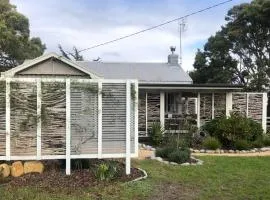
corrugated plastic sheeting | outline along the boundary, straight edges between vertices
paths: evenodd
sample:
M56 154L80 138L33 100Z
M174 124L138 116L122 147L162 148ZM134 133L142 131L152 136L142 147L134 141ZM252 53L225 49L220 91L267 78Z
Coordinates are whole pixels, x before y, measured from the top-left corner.
M98 83L76 83L76 85L71 84L71 155L84 154L97 154L98 152L98 92Z
M102 90L102 153L125 153L126 149L126 85L118 83L103 83Z

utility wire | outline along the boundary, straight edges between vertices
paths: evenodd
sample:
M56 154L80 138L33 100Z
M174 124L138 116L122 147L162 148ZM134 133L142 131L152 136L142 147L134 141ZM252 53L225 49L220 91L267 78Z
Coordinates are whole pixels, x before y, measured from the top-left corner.
M152 30L157 28L168 24L179 20L182 19L195 15L219 6L227 3L232 1L234 0L226 0L228 1L224 1L217 4L215 4L206 8L196 11L181 17L173 19L169 21L167 21L158 25L154 26L151 27L134 33L121 37L115 39L102 43L86 48L79 51L77 52L81 52L96 48L102 46L121 40L143 33L147 31Z

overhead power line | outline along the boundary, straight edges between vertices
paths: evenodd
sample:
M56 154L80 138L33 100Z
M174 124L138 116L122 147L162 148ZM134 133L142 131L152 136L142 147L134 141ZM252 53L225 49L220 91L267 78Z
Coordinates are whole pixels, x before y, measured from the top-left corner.
M81 50L78 52L81 52L96 48L102 46L119 41L142 33L152 30L157 28L179 20L186 18L211 9L222 5L232 1L234 0L227 0L213 5L188 14L184 16L176 18L154 26L148 28L137 32L135 32L131 34L114 39L109 41L92 46Z

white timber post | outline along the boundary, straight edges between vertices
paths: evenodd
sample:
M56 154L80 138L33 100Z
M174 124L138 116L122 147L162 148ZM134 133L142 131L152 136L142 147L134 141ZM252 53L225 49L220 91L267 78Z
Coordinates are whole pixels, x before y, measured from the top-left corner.
M70 158L71 150L71 135L70 118L71 113L70 110L70 79L66 79L66 174L69 175L71 174L71 156Z
M137 158L138 156L138 146L139 148L138 139L138 114L139 116L138 109L139 95L138 91L139 93L138 86L138 81L137 81L133 84L135 84L135 93L136 91L134 106L135 104L134 108L135 116L134 124L135 122L135 131L134 129L135 133L134 135L135 145L135 154Z
M232 92L227 92L226 95L226 117L229 117L230 115L231 110L232 112Z
M146 128L145 132L146 130L146 136L148 133L148 94L146 90L145 97L145 113L146 119L145 117L146 122L145 126Z
M212 119L216 118L215 117L215 111L214 100L215 102L214 97L214 93L212 93Z
M262 108L262 127L265 133L267 132L267 111L268 97L267 93L263 93L263 97Z
M198 112L198 99L196 98L194 98L194 102L195 106L194 105L195 109L195 114L199 113Z
M98 158L101 159L102 157L102 83L99 79L98 84Z
M130 86L130 81L127 81L126 84L126 174L129 175L130 173L131 162L130 141L130 106L131 100L130 102L131 93L130 95L131 89L130 91L131 84Z
M200 93L198 93L197 100L197 126L199 130L200 127Z
M8 77L6 80L6 160L9 161L10 161L10 133L11 135L10 128L10 83L11 81Z
M37 160L41 160L41 129L42 127L41 128L42 123L41 114L41 108L42 104L41 100L42 96L41 89L41 79L37 79L37 83L36 81L37 87Z
M249 93L246 93L246 117L250 116L249 115L248 112L249 114Z
M164 92L160 92L160 119L161 127L165 128L163 127L165 127L165 94Z

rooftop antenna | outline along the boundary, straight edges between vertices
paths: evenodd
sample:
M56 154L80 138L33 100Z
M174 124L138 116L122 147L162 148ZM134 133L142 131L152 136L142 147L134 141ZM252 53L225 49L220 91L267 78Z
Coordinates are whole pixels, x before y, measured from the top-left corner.
M180 38L179 43L180 41L179 48L179 64L182 68L182 32L186 31L186 18L181 19L183 20L179 20L179 40Z

